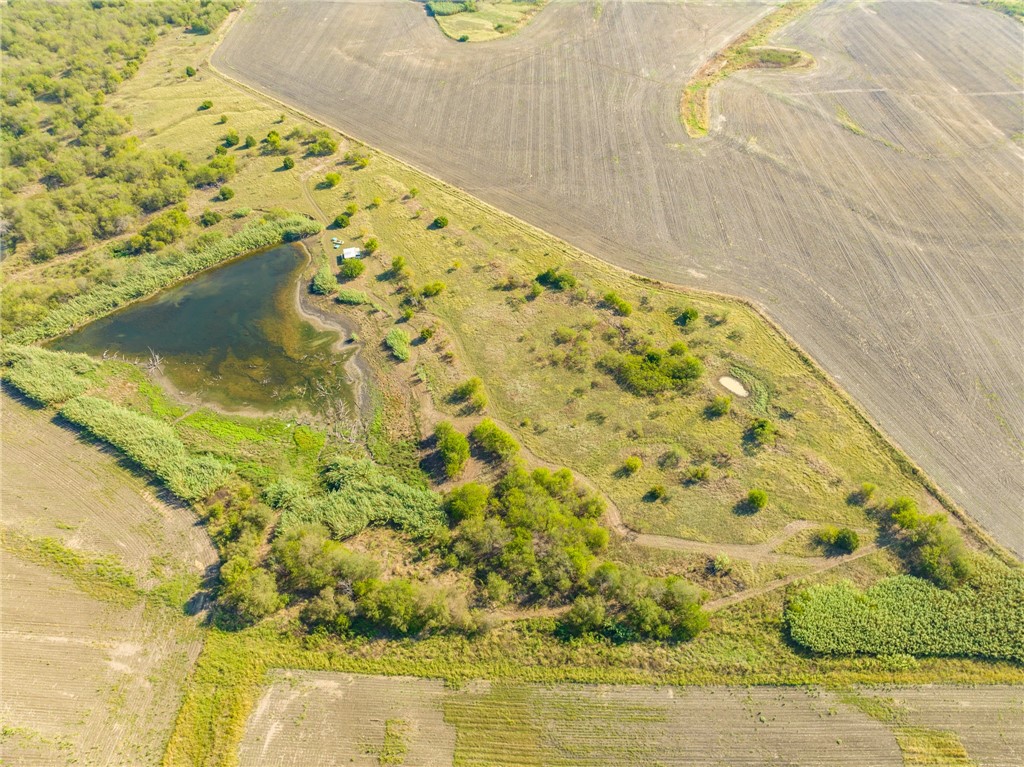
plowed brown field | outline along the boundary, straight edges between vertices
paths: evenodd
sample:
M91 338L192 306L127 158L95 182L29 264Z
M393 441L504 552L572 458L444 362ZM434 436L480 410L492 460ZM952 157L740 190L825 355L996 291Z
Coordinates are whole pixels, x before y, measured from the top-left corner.
M979 766L998 767L1019 763L1021 745L1021 688L898 688L863 694L887 698L895 711L908 711L908 722L882 722L845 701L842 693L794 688L738 687L681 688L628 685L538 685L497 682L474 682L453 691L438 681L327 672L278 671L248 722L239 753L240 765L404 764L410 767L431 765L571 765L575 767L611 765L686 765L693 767L724 765L868 765L880 767L910 764L901 753L894 727L916 726L920 744L924 733L952 733ZM385 760L388 722L402 737L392 739L390 753L402 752L402 761Z
M712 91L710 136L688 139L677 112L683 84L702 62L770 7L760 4L553 2L517 35L496 42L461 45L444 37L419 4L402 0L290 3L260 0L243 13L213 57L217 68L617 264L654 277L748 296L779 320L953 497L1005 544L1024 553L1022 442L1024 438L1024 337L1018 315L1024 296L1020 251L1024 235L1024 151L1020 144L1022 34L1014 20L979 7L933 2L862 3L828 0L772 40L810 52L818 66L797 72L746 71L733 76Z
M154 607L140 597L124 604L94 598L43 562L30 561L0 549L0 679L2 683L0 763L15 765L146 765L160 762L188 673L201 648L202 634L196 622L168 609ZM0 511L4 530L21 537L57 539L62 546L88 557L109 556L132 572L141 586L157 585L158 576L199 575L217 559L205 531L194 526L192 512L157 500L149 486L120 466L117 459L51 421L51 414L27 408L4 393L0 397L2 440Z

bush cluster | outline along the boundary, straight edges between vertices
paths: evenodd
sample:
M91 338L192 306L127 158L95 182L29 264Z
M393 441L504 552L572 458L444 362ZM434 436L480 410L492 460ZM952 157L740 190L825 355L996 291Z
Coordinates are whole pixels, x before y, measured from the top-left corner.
M337 279L329 266L325 264L318 269L313 278L310 285L310 291L315 294L320 295L330 295L337 289Z
M961 537L943 513L926 514L921 512L913 500L902 496L890 502L885 511L890 526L896 531L905 545L905 552L914 570L941 587L950 588L960 583L970 576L972 567L968 552Z
M578 282L575 276L571 273L557 267L553 267L539 274L536 278L536 282L545 287L555 290L564 290L571 289L577 286Z
M470 437L480 450L493 460L508 461L514 457L519 451L519 446L513 437L488 418L484 418L470 433Z
M669 355L660 350L651 348L641 354L628 352L624 353L614 351L606 353L598 362L598 366L613 376L617 383L625 389L637 395L650 395L672 390L686 391L703 373L703 364L695 357L687 355L681 357Z
M459 432L448 422L440 422L435 429L435 437L438 451L444 467L445 473L448 478L456 478L461 474L470 455L469 443L465 435Z
M384 342L395 358L400 361L407 361L411 353L410 339L407 333L400 328L392 328L385 337Z

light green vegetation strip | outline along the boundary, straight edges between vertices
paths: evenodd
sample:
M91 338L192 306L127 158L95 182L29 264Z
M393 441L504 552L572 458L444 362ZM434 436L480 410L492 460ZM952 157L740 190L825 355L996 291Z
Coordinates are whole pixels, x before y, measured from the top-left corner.
M681 117L690 137L701 137L707 135L709 124L709 92L712 86L734 73L743 69L758 67L778 68L796 65L807 59L806 55L786 49L759 51L773 33L785 25L814 8L822 0L793 0L764 17L701 68L684 88L681 104Z
M159 476L174 494L187 501L194 501L204 498L225 481L232 467L211 456L190 454L171 426L146 416L95 397L81 396L69 401L60 410L61 415L68 420L83 427L90 433L116 447L137 464Z
M178 280L245 253L286 240L296 239L320 232L321 225L300 215L290 215L280 219L267 220L247 226L238 233L208 245L181 252L170 248L136 258L135 268L114 284L98 284L89 291L55 308L42 320L12 333L6 340L18 344L27 344L61 335L89 321L138 299L148 296Z

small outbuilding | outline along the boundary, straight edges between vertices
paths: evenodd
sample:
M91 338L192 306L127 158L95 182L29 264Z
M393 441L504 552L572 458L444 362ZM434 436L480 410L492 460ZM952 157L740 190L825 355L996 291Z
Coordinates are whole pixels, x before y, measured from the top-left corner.
M345 248L342 252L342 258L343 260L355 258L359 257L361 252L359 248L351 247L349 248Z

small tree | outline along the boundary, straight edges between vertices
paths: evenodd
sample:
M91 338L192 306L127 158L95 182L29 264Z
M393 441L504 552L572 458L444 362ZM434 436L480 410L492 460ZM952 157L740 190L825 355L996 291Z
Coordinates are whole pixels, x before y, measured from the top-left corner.
M407 333L403 330L399 328L394 328L388 332L385 338L385 344L396 359L403 362L408 360L410 356L410 339Z
M224 144L229 147L236 146L240 141L240 137L236 129L229 129L224 137Z
M190 66L186 66L185 71L186 76L190 78L196 75L196 71L195 67Z
M365 270L365 264L360 260L356 258L350 258L344 260L341 265L339 273L339 278L345 280L350 280L359 277Z
M329 266L323 265L318 270L314 276L310 286L311 292L320 295L329 295L334 292L337 286L337 281Z
M777 429L771 421L762 418L754 421L749 428L748 433L751 439L759 445L770 445L774 443L777 435Z
M354 203L349 203L346 207L344 212L350 217L354 215L358 212L358 205Z
M685 327L690 325L699 318L699 313L697 309L693 307L686 307L677 317L675 321L678 326Z
M199 218L199 223L204 227L212 226L218 223L223 219L219 212L211 210L205 210Z
M287 156L283 158L282 166L285 170L289 170L295 167L295 162L293 158Z
M838 549L848 554L853 552L860 546L859 536L856 531L849 528L842 528L837 533L833 545Z
M324 184L327 188L331 188L335 187L341 182L341 178L340 174L334 172L330 172L325 175L324 180Z
M245 138L244 146L248 149L256 146L257 142L256 138L253 135L249 134Z
M445 509L451 519L455 522L460 522L468 518L483 516L490 497L490 489L484 485L471 482L454 489L448 494L445 500Z
M635 456L629 456L625 461L622 467L622 473L627 476L635 474L642 468L642 461L640 457L633 455Z
M217 198L222 201L226 201L231 199L236 195L233 189L227 186L222 186L218 193Z
M731 408L731 397L724 395L715 396L707 410L708 414L712 417L720 417L728 414Z
M420 292L423 297L432 297L436 296L445 290L446 286L444 282L440 281L436 281L424 285Z
M348 215L342 213L337 215L334 221L335 226L339 228L347 228L350 224L350 219Z
M372 254L379 249L379 242L376 237L371 237L366 240L364 247L364 250L368 253Z
M198 108L198 111L206 111L212 108L213 104L212 100L204 100Z
M757 488L750 490L746 498L746 505L754 511L760 511L764 509L768 502L768 495L764 490Z
M450 479L457 477L463 470L470 454L468 439L454 428L448 421L439 423L435 430L435 436L439 453L443 463L446 476Z
M228 116L225 114L221 114L218 120L218 124L224 124L228 122Z
M571 634L578 635L600 631L604 626L607 612L605 600L599 595L577 597L564 620L565 627Z
M447 217L443 216L437 216L432 223L433 228L438 229L442 229L446 227L449 223Z

